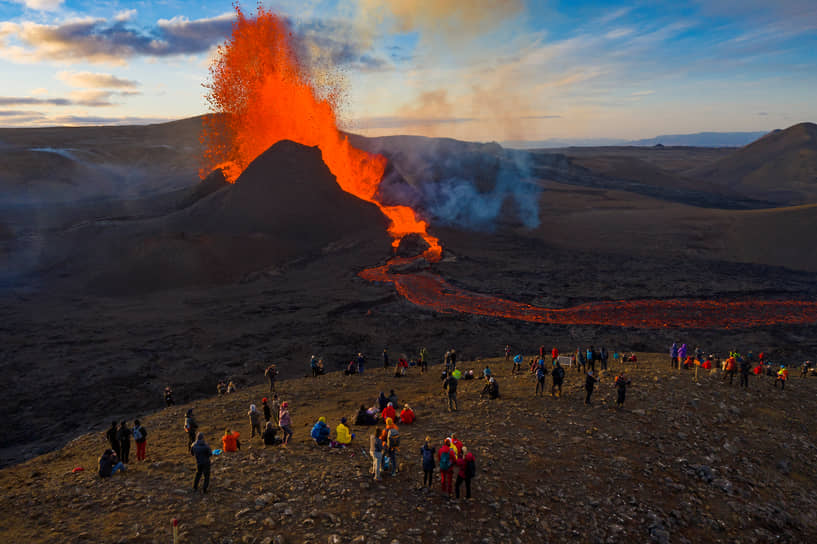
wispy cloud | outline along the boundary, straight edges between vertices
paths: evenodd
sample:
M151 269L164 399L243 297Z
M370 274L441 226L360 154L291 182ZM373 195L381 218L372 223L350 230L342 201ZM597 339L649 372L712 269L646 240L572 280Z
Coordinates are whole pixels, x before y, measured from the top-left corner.
M111 74L84 72L74 72L62 71L57 73L56 77L70 86L74 87L91 88L116 89L136 89L140 84L136 81L119 78Z

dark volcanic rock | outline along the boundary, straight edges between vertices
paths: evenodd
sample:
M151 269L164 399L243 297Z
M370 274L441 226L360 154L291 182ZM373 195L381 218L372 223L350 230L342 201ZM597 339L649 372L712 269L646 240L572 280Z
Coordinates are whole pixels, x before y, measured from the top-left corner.
M429 244L418 234L409 234L401 239L400 243L396 251L396 254L401 257L413 257L421 254L430 248Z

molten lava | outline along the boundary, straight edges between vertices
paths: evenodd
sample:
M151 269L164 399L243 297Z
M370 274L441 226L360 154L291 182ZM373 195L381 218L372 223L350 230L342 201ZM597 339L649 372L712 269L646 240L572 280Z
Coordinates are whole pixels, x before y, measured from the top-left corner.
M453 286L440 277L428 273L414 274L391 274L388 269L393 265L403 264L411 260L395 258L385 265L362 271L359 276L369 281L391 282L399 294L417 306L442 312L457 312L547 324L594 325L655 329L662 328L738 329L781 324L797 325L817 323L817 302L773 300L716 301L708 300L643 300L595 302L562 309L548 309L467 291Z
M376 204L391 222L389 231L397 248L400 238L411 233L419 233L430 245L424 256L431 261L439 260L442 250L438 239L427 233L427 222L418 219L411 208L404 206L384 206L378 200L378 190L386 165L385 157L356 149L337 128L336 107L341 92L332 84L318 85L317 81L332 81L323 74L316 74L298 57L290 29L284 19L259 6L255 17L248 17L236 6L237 18L233 25L232 35L226 44L220 47L210 70L209 92L206 97L212 111L219 114L206 119L202 139L205 149L205 164L200 174L204 178L212 169L220 168L231 184L253 160L278 141L287 140L320 148L325 162L343 190L364 200Z

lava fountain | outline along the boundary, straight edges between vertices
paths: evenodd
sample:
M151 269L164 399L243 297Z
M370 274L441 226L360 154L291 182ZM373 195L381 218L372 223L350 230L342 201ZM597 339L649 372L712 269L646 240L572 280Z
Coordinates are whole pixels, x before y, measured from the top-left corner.
M438 239L428 234L426 222L418 218L411 208L404 206L385 206L378 201L378 190L386 165L385 157L354 148L337 127L336 109L341 95L330 74L318 74L299 57L290 28L283 18L259 6L255 17L247 17L237 5L231 38L218 49L210 69L209 91L206 97L211 110L219 115L206 118L202 138L204 153L204 165L200 173L202 178L214 169L220 168L231 184L253 160L278 141L291 140L304 145L320 147L324 161L343 190L363 200L376 204L390 221L389 230L395 249L404 236L414 233L421 235L430 246L424 255L429 261L439 260L442 250Z

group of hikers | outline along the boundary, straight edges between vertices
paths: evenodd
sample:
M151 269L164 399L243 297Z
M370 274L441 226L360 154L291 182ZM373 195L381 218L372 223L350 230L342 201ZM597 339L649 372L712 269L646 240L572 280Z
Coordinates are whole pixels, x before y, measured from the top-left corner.
M380 482L384 472L393 476L398 473L397 455L400 450L400 425L413 425L418 417L408 403L400 405L393 388L387 396L382 390L370 408L363 403L354 417L353 426L376 426L369 438L368 454L372 459L371 475ZM534 396L547 395L547 378L551 378L550 397L560 399L568 364L584 374L585 404L590 405L593 392L600 381L595 365L602 371L607 371L610 354L603 345L599 350L592 346L564 355L555 347L548 352L540 345L538 357L531 359L527 369L535 382ZM686 344L673 344L670 349L671 368L680 370L697 369L723 372L722 380L732 382L734 375L740 373L740 386L747 387L749 374L774 376L774 386L785 388L788 377L786 365L772 365L764 353L743 355L735 350L722 360L697 348L689 350ZM420 449L424 488L431 488L434 470L440 470L441 493L459 498L461 485L465 483L465 498L471 498L471 480L476 474L475 455L453 433L438 447L432 446L428 436ZM255 404L250 404L247 414L250 426L250 440L258 436L265 446L289 445L293 433L288 401L280 402L276 391L277 367L273 364L266 367L264 374L269 384L270 398L262 397L260 411ZM130 459L131 439L136 443L136 461L145 461L147 432L137 419L131 429L126 421L114 422L105 434L110 446L99 459L99 475L105 478L125 469ZM221 448L212 449L199 429L191 407L185 414L184 425L190 453L197 461L193 489L206 493L209 486L211 460L214 455L241 450L240 433L227 427L221 439ZM356 436L345 417L339 418L333 434L325 416L320 416L311 428L310 436L315 445L336 448L349 448ZM445 352L441 377L449 412L458 410L457 395L459 380L475 379L474 371L457 369L457 351L451 348ZM409 366L419 366L422 373L428 369L428 351L421 347L416 360L400 355L393 369L396 377L404 376ZM499 399L499 385L490 367L486 366L481 372L485 384L479 396L490 399ZM617 392L616 407L623 406L630 380L622 368L612 381ZM505 361L513 361L512 375L521 376L524 362L521 352L513 356L510 345L505 345ZM359 352L344 371L348 374L364 374L367 358ZM324 374L323 360L313 355L310 360L312 376ZM613 361L637 363L635 353L623 354L616 351L612 353ZM218 394L233 392L236 385L219 382ZM816 371L808 360L801 366L801 377ZM173 393L169 386L164 391L166 405L174 405ZM391 369L388 350L383 349L384 370Z
M723 359L713 354L704 355L703 351L698 347L691 351L686 344L673 343L669 351L671 368L681 370L695 370L696 380L699 369L709 371L713 373L722 372L721 380L732 385L735 375L739 373L739 386L748 389L749 377L753 375L758 377L765 376L774 378L773 383L775 388L779 385L783 390L789 378L789 370L785 364L776 364L770 361L766 353L762 352L755 355L751 351L744 355L737 350L733 349ZM813 365L811 361L802 362L800 376L804 377L808 375Z

